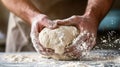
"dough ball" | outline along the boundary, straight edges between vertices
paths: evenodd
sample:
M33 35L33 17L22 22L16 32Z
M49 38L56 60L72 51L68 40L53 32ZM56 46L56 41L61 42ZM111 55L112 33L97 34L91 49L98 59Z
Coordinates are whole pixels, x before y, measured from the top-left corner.
M65 58L67 57L63 56L64 51L65 47L70 45L75 38L76 38L79 33L78 29L76 27L72 26L60 26L59 28L55 29L51 30L53 29L44 28L39 34L39 40L42 45L46 48L50 48L54 50L56 54L57 53L58 54L57 57L55 55L54 57L59 59L64 57Z

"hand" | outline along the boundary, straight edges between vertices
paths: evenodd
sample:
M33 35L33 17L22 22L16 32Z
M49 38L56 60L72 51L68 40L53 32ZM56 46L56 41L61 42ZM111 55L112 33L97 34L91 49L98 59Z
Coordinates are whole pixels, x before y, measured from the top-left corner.
M83 56L83 52L90 51L88 50L92 49L96 42L96 38L98 25L97 23L98 23L96 20L91 17L83 16L73 16L67 19L59 20L55 20L55 23L56 21L58 25L71 25L75 26L79 29L80 33L74 42L68 47L66 47L66 48L65 51L66 49L65 55L72 57L76 59L80 59L81 56Z
M44 55L52 55L54 52L55 51L49 48L44 48L40 43L39 38L39 34L41 30L45 27L51 28L55 28L57 25L57 24L48 19L46 15L41 14L39 15L33 19L32 23L31 32L30 34L33 45L37 52L38 52Z

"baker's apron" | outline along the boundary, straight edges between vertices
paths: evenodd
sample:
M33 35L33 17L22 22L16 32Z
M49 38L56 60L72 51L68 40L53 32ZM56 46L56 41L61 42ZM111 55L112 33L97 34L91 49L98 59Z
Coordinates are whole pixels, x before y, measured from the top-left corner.
M87 0L32 0L33 4L45 14L48 15L49 18L53 20L54 19L62 19L67 18L73 15L82 15L84 13L87 2ZM18 17L16 16L12 13L10 13L9 21L8 25L8 29L6 43L6 52L13 52L28 51L34 51L34 49L31 42L30 37L30 25L25 22Z

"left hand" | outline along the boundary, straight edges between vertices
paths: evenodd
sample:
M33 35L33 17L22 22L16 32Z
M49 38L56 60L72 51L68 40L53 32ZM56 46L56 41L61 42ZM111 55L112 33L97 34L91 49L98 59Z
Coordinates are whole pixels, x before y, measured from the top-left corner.
M80 58L83 54L82 53L89 50L93 48L93 47L96 43L96 39L98 24L97 25L98 22L96 20L91 17L83 16L73 16L67 19L59 20L55 20L59 26L62 25L73 25L77 27L79 29L80 33L74 42L68 47L66 47L65 51L66 49L65 55L72 57L76 59L80 59Z
M54 28L57 27L57 24L55 23L51 20L45 15L43 14L41 14L39 15L34 18L33 19L32 23L31 32L30 34L33 45L37 52L38 52L43 55L51 55L55 54L53 49L43 47L43 44L40 43L39 38L39 34L44 27L50 28Z

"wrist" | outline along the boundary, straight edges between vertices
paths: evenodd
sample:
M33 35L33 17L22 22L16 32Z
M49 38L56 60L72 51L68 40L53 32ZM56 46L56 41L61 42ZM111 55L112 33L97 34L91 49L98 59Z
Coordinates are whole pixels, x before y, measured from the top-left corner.
M83 17L86 18L87 22L89 23L90 21L90 25L91 23L94 27L98 28L100 22L101 21L94 16L95 15L88 14L84 14Z
M87 11L83 16L88 19L92 21L93 21L94 24L99 25L99 24L101 20L98 15L93 12L89 11Z
M99 21L100 21L99 14L98 16L97 12L93 11L95 10L90 9L88 10L87 10L83 16L94 19L94 20Z

